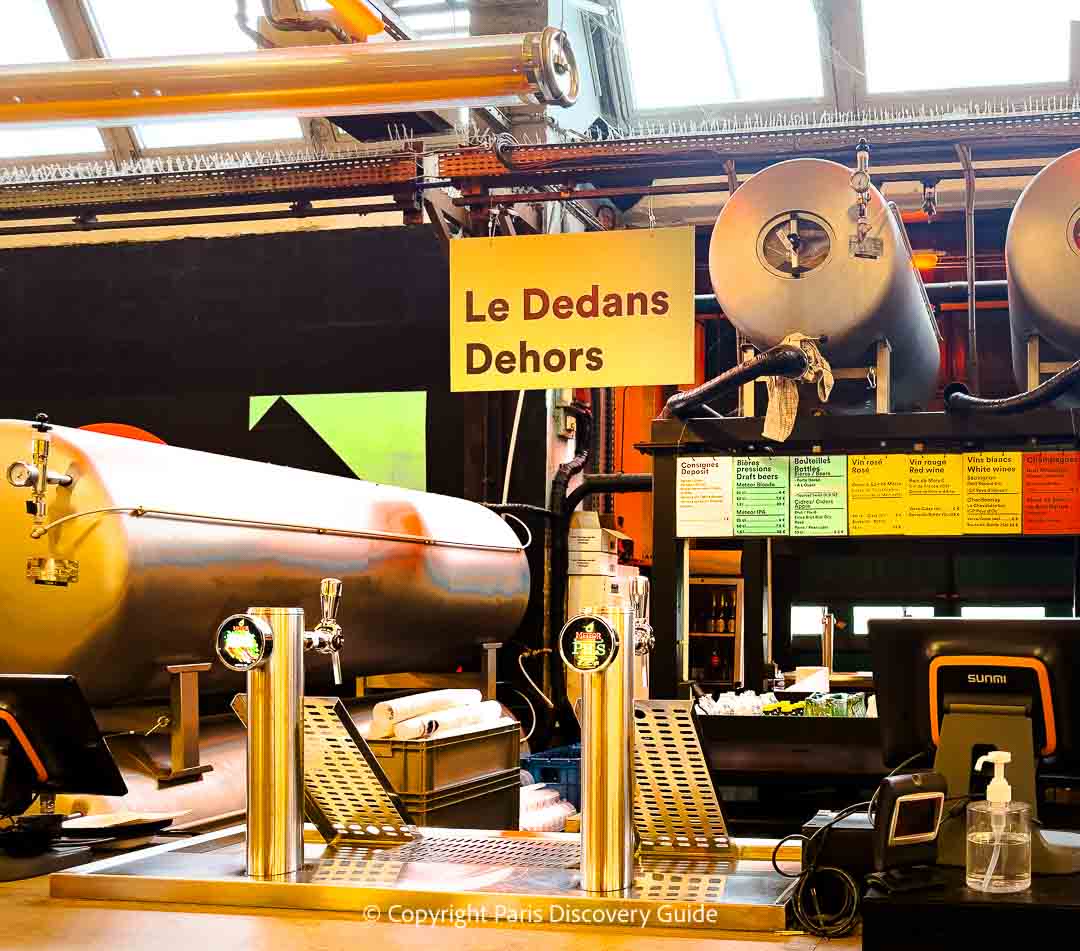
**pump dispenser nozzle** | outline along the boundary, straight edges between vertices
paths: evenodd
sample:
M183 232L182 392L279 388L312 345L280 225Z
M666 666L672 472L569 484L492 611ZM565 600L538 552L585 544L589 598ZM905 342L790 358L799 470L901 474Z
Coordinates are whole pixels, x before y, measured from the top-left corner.
M985 762L993 763L994 770L994 777L988 785L986 797L987 801L993 805L1006 805L1012 801L1012 789L1005 777L1005 766L1011 762L1011 753L1007 751L996 750L978 758L975 765L975 770L980 773Z

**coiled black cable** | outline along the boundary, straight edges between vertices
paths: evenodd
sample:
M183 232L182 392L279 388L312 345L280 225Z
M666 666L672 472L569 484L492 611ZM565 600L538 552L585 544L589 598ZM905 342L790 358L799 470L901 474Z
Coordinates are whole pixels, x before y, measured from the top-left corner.
M945 386L944 397L946 410L953 413L1005 415L1021 413L1045 404L1076 387L1080 387L1080 359L1029 391L1001 399L987 399L971 395L963 384L955 383Z
M847 807L839 812L828 822L808 837L800 833L787 836L778 842L772 854L772 866L779 875L797 881L789 901L792 913L798 925L812 935L823 938L842 937L852 932L858 922L861 897L861 885L848 872L836 867L818 865L816 860L807 864L808 845L820 836L827 836L829 830L844 818L869 808L871 801L866 801ZM783 844L797 839L803 842L803 867L797 875L786 872L778 865L778 855ZM843 898L837 911L822 911L818 891L819 884L826 878L834 879L839 883Z

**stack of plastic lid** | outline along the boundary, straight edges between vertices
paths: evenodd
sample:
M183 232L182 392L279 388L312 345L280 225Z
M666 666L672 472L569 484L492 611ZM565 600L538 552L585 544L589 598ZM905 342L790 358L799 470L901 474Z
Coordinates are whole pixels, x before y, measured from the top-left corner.
M519 826L522 831L541 832L556 832L564 830L567 817L574 814L576 810L572 803L562 799L558 791L540 783L521 787L520 816Z

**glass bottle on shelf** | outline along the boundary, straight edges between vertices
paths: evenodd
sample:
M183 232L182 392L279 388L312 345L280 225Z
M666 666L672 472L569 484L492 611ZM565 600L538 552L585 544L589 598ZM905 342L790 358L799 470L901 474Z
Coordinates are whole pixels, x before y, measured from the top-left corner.
M704 631L711 633L719 632L721 623L722 623L717 591L712 591L710 595L711 608L709 613L708 624Z

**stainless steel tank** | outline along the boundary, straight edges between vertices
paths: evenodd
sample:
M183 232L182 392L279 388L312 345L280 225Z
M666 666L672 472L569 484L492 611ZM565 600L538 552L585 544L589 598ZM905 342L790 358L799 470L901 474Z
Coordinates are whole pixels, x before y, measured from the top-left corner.
M310 618L319 618L319 579L331 575L345 582L339 619L346 635L342 659L346 675L445 670L478 652L479 643L509 638L522 618L530 589L526 557L513 530L493 512L469 501L60 427L53 429L47 470L74 478L71 486L49 485L46 527L71 514L116 507L123 511L81 515L50 528L41 538L31 538L30 493L0 481L0 671L75 674L93 705L158 698L169 692L165 665L211 661L215 628L226 615L262 604L302 607ZM27 421L0 421L0 473L13 461L29 459L33 433ZM233 692L243 688L243 678L215 662L201 680L203 691ZM330 685L329 659L312 654L307 663L309 682Z
M1080 150L1075 150L1055 160L1037 174L1024 190L1014 208L1009 224L1005 247L1014 375L1021 390L1027 389L1027 340L1034 333L1061 351L1070 360L1080 357L1080 159Z
M725 314L750 342L762 349L775 345L791 332L828 337L821 350L834 366L865 366L870 348L884 338L892 347L892 395L896 410L925 406L935 390L941 360L937 327L900 218L876 188L869 187L867 207L868 239L862 246L874 256L857 256L850 247L858 222L857 194L851 184L851 170L835 162L815 159L796 159L775 164L751 177L731 195L715 223L710 246L710 273L714 291Z

